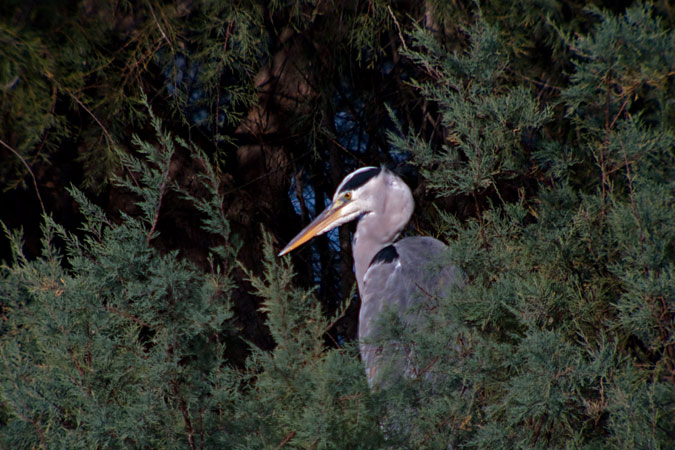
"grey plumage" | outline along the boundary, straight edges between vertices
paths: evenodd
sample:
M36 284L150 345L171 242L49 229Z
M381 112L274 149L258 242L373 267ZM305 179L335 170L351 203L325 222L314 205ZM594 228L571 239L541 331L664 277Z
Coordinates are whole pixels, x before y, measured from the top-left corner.
M394 364L400 375L415 376L418 368L409 366L410 357L410 349L398 348L396 344L389 344L381 338L379 327L386 324L378 322L386 308L392 308L406 326L417 325L423 321L417 316L429 311L425 308L439 298L452 283L460 283L464 276L455 266L438 266L445 259L443 254L448 248L438 240L428 237L415 236L402 239L392 245L399 257L389 261L374 261L366 271L361 292L361 308L359 314L359 329L360 349L370 386L381 384L380 370L385 363L382 358L392 358L399 361L387 361L386 364Z
M390 309L398 315L404 324L414 324L418 322L416 315L425 311L419 306L435 297L440 297L450 285L462 283L463 277L462 271L453 266L438 266L448 248L438 240L428 237L408 237L395 242L396 238L409 221L414 209L414 202L410 189L397 175L384 168L364 167L348 175L337 188L331 205L295 237L279 254L285 254L315 236L326 232L344 223L358 219L352 245L355 272L362 304L359 315L359 329L360 349L370 387L383 383L380 372L384 364L392 364L400 375L415 376L415 368L409 365L409 349L401 349L382 341L381 317L386 310Z

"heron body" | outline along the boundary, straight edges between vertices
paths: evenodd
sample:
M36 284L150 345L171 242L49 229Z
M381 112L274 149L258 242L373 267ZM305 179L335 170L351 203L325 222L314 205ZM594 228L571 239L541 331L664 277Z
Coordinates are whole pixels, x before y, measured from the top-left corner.
M418 316L422 311L421 305L442 294L450 285L461 283L463 275L457 267L439 265L448 247L434 238L416 236L395 241L410 219L414 209L414 201L410 189L401 178L385 168L365 167L350 173L337 188L332 204L295 237L279 254L285 254L312 238L350 221L358 220L352 244L355 271L361 302L359 317L359 331L360 349L370 387L382 383L380 371L387 360L400 375L414 376L414 370L409 363L409 351L394 344L390 346L381 339L383 323L379 319L388 309L398 315L404 324L419 322Z

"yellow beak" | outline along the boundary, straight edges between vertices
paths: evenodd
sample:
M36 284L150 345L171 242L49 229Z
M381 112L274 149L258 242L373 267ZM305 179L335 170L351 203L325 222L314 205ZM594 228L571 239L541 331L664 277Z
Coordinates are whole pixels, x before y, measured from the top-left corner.
M343 216L342 208L349 202L341 201L336 201L327 208L299 233L282 249L278 256L281 256L300 246L314 237L330 229L330 225L334 223Z

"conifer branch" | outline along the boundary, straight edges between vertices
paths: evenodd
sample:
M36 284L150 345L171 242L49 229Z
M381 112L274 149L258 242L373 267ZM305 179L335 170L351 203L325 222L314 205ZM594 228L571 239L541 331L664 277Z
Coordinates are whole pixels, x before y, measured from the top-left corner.
M173 46L172 43L168 37L159 23L153 7L152 6L151 2L148 2L148 6L150 10L151 14L156 25L165 41L169 44L169 45L173 50Z
M113 313L121 316L134 322L142 327L150 327L150 324L146 323L141 319L125 311L123 311L115 307L106 304L105 309Z
M609 144L610 134L610 117L611 95L611 72L608 72L605 77L605 135L604 140L599 149L599 160L601 172L601 187L602 191L603 213L604 215L604 207L607 195L607 191L609 180L607 170L606 155Z
M47 450L48 448L45 441L44 433L40 424L40 417L38 417L38 420L35 420L31 417L26 416L21 414L19 414L22 418L24 420L32 424L35 430L37 435L40 442L40 448Z
M405 50L408 50L406 43L403 37L400 25L395 15L392 10L390 5L387 5L387 10L392 18L395 24L396 28L398 32L398 35L402 45Z
M639 237L641 245L644 248L645 237L642 222L637 211L635 200L635 190L633 184L633 178L631 174L630 165L625 147L624 146L623 142L620 142L624 158L624 162L626 173L626 177L628 181L628 187L629 189L628 194L630 201L632 214L637 224L639 231L640 237Z
M542 427L545 421L546 416L542 414L542 416L538 421L535 431L532 444L532 447L536 447L537 443L539 439Z
M155 210L152 224L147 236L146 241L149 245L156 230L159 219L162 202L164 197L168 181L169 173L168 166L170 162L170 158L163 173L161 182L158 188L159 195L156 206Z
M24 158L12 147L4 141L5 140L0 139L0 144L4 147L10 151L21 160L21 161L27 169L32 179L35 191L42 210L43 214L47 214L38 188L36 179L34 174L32 170Z
M425 435L421 443L421 446L425 446L434 435L435 434L436 434L445 426L452 420L453 414L451 414L446 417L430 431Z
M280 443L275 448L275 450L279 450L287 444L295 437L296 433L295 431L290 431Z
M111 135L107 129L94 113L75 95L67 88L64 86L59 84L64 91L81 107L86 111L99 126L106 137L108 146L109 150L114 142L114 141ZM48 74L48 76L52 74Z
M196 445L194 439L194 433L188 409L186 403L184 399L180 394L178 387L178 383L176 380L172 380L171 384L174 396L178 397L179 406L182 414L188 436L187 437L189 445L191 450L196 450Z
M36 420L28 414L24 414L23 411L30 411L30 408L22 401L21 401L22 411L15 411L14 412L23 420L27 423L30 423L34 429L38 437L40 444L40 448L47 450L48 448L44 436L44 432L40 424L41 420L41 416L38 416L38 420Z

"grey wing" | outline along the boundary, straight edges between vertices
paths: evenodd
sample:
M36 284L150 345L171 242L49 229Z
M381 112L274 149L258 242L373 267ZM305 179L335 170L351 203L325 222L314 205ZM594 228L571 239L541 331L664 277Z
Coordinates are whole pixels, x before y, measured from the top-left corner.
M385 358L400 359L395 365L400 372L410 376L411 369L407 363L408 349L395 348L397 344L385 344L380 337L383 321L377 319L387 310L393 310L405 324L415 323L415 315L424 311L416 307L442 295L451 284L462 284L464 276L458 268L448 265L444 253L448 251L447 247L438 240L428 237L410 237L402 240L382 250L373 260L364 277L364 289L359 319L359 338L361 342L361 351L370 385L376 384L377 373Z

